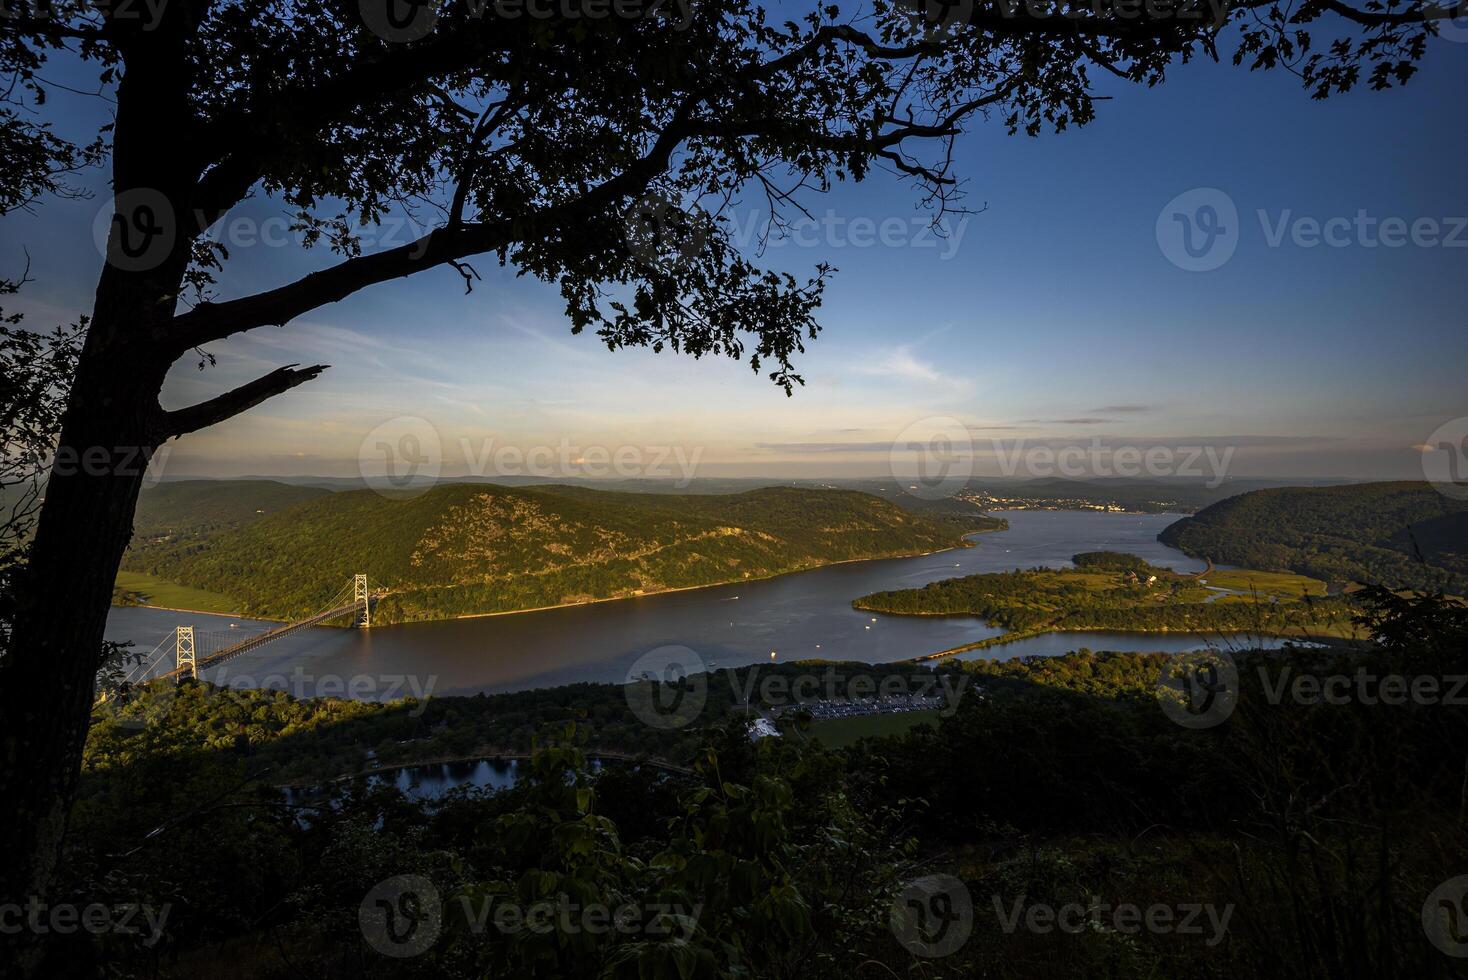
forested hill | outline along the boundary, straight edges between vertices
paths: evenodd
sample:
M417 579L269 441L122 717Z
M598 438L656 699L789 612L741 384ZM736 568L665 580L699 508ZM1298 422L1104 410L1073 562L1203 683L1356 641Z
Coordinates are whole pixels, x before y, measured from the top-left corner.
M959 545L962 528L950 520L932 520L875 497L851 491L770 488L729 495L629 494L554 486L527 488L458 484L439 487L412 499L390 499L370 490L327 494L206 538L192 537L180 548L158 541L133 548L124 567L235 598L244 613L287 619L319 608L354 572L367 572L375 586L391 590L373 615L380 622L433 619L475 613L508 611L763 577L843 560L923 553Z
M184 480L162 483L144 490L140 495L134 521L135 531L138 535L173 532L185 527L206 531L237 527L301 503L326 496L331 491L317 487L292 485L270 480Z
M140 494L134 520L134 536L124 567L144 571L172 554L188 552L201 546L208 540L222 533L237 529L297 505L326 496L331 492L321 488L291 485L268 480L187 480L163 483L147 488Z
M1158 538L1192 556L1253 568L1292 571L1333 582L1368 581L1396 587L1427 588L1442 584L1460 592L1468 581L1468 502L1449 499L1424 482L1393 482L1332 487L1267 489L1229 498L1167 527Z

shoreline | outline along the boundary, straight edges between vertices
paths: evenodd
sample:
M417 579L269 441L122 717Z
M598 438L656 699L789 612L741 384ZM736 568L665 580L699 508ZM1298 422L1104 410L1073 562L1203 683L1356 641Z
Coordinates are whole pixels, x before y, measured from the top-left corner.
M446 622L541 612L653 597L706 589L722 588L742 584L769 581L783 576L801 574L835 566L870 561L905 560L933 555L975 546L961 543L950 547L923 552L844 559L816 564L806 568L791 569L760 576L714 583L666 588L632 595L615 596L513 610L462 614L447 619L411 620L389 625L411 625L419 623ZM974 531L967 534L990 533L983 531Z
M917 662L942 659L977 650L1000 646L1015 642L1052 634L1058 635L1077 633L1158 635L1191 633L1201 636L1209 636L1214 631L1205 631L1170 628L1136 628L1062 627L1050 629L1006 633L913 658ZM1289 638L1282 634L1258 634L1259 638L1284 639ZM1222 635L1245 636L1250 635L1250 631L1243 630L1230 634L1217 634Z
M994 528L963 532L958 544L925 552L905 553L836 560L760 576L713 583L668 588L631 595L614 596L519 609L463 614L430 619L416 619L384 624L384 626L403 626L535 613L666 595L697 590L719 588L748 583L767 581L784 576L816 571L820 569L859 562L913 559L978 546L968 541L971 536L1002 531L1008 528ZM186 609L142 603L112 604L114 608L141 608L215 616L245 618L261 622L285 623L289 621L254 615Z
M1115 516L1167 516L1192 517L1194 513L1167 510L1161 511L1129 510L1123 510L1080 507L1023 507L1007 506L991 513L1035 512L1074 513L1091 513Z
M1052 634L1059 635L1072 633L1121 634L1150 635L1185 634L1190 633L1205 637L1213 636L1250 637L1273 640L1300 640L1308 642L1360 642L1361 637L1345 637L1301 632L1299 627L1286 627L1282 632L1258 633L1251 630L1241 630L1228 633L1210 630L1195 630L1165 627L1148 629L1142 628L1061 627L1049 629L1006 633L913 658L915 662L931 661L956 656L963 653L1005 645L1009 643ZM916 614L921 615L946 615L942 614Z
M288 621L272 619L249 615L236 611L226 612L159 605L150 603L114 603L109 604L113 608L137 608L205 615L227 618L246 619L258 622L264 622L283 623Z

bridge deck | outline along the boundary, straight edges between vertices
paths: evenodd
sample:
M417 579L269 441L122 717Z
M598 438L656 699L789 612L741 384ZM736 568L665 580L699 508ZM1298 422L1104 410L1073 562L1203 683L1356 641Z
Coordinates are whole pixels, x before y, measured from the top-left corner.
M198 672L224 663L236 657L302 629L354 612L358 606L353 602L317 614L306 619L281 626L262 634L251 637L233 646L198 660L196 666ZM176 668L155 678L177 679L190 672L187 668Z
M357 574L351 583L331 601L337 601L345 593L352 596L351 600L298 621L285 624L261 634L250 637L239 643L198 660L192 667L193 674L214 667L280 638L331 619L355 613L365 602L369 611L372 605L388 592L369 590L366 575ZM159 679L178 679L191 673L191 668L176 668L152 677L143 677L133 681L130 675L124 681L134 683L142 683ZM103 692L94 698L94 709L115 696L115 692ZM150 660L164 644L160 643L144 660ZM139 664L133 668L135 672L143 664Z

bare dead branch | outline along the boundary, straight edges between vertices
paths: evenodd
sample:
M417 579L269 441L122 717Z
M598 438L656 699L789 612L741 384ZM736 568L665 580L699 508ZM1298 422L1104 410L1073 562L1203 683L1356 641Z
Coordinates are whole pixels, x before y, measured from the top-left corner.
M303 369L293 363L279 368L253 381L208 400L183 409L161 413L160 434L164 438L182 435L219 423L242 413L273 397L314 379L330 366L317 364Z

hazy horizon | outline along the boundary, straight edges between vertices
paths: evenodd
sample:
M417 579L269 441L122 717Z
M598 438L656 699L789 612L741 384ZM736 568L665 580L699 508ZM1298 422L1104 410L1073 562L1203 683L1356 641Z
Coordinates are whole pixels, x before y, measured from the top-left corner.
M538 484L567 481L624 485L631 483L666 484L721 482L791 482L814 483L829 481L834 483L883 482L900 484L918 477L914 474L897 475L872 472L847 475L827 473L811 475L785 475L774 473L700 473L687 482L678 477L591 477L574 475L441 474L430 479L436 483L476 482ZM242 473L222 476L187 472L167 472L161 475L153 474L148 485L195 481L225 482L244 481L367 483L369 478L358 475L332 475L320 473ZM1060 481L1082 483L1172 484L1182 487L1204 486L1207 478L1171 477L1038 477L975 473L969 482L989 482L997 485ZM1307 476L1295 474L1227 476L1222 485L1245 483L1267 483L1302 486L1386 482L1428 482L1421 477L1383 478L1341 476ZM429 478L414 478L421 482L430 482Z

